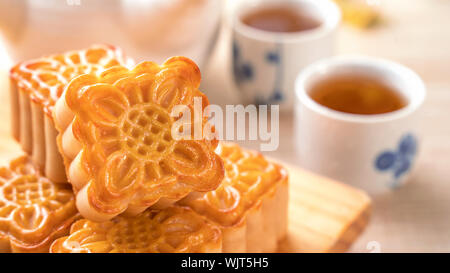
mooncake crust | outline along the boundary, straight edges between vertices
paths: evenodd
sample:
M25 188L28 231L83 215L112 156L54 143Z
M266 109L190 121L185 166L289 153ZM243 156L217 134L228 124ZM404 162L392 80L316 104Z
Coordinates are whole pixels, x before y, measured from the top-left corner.
M96 74L105 69L118 65L125 65L128 61L120 48L110 45L102 44L98 44L82 50L69 51L62 54L51 55L31 60L21 62L13 67L10 71L10 79L15 82L20 91L28 94L32 102L39 104L43 107L46 114L52 116L53 107L57 100L61 95L65 87L71 80L77 76L85 74Z
M70 235L57 240L51 245L50 253L157 253L192 253L221 252L221 231L217 226L187 208L170 207L163 210L148 210L134 217L127 217L119 216L107 222L97 223L86 219L80 220L72 225Z
M209 103L205 95L198 90L200 82L200 71L194 62L184 57L172 57L160 66L152 62L142 62L131 70L118 66L106 70L97 77L93 75L83 75L72 80L57 103L54 112L54 119L59 132L57 140L60 152L63 156L69 181L77 192L77 208L85 218L96 221L104 221L124 212L130 215L135 215L154 205L161 209L184 197L191 192L203 192L214 190L223 179L224 171L222 160L214 151L218 143L217 138L203 136L199 139L175 139L172 135L172 126L179 117L170 116L173 108L182 104L193 110L196 98L202 99L200 106L203 111ZM207 118L201 116L201 131L208 123ZM193 128L196 121L192 117L190 122L183 125Z
M33 162L51 181L63 183L67 181L63 163L56 144L56 129L54 125L52 112L56 101L61 95L66 85L75 77L86 73L97 74L107 68L117 65L125 65L132 62L130 59L126 58L120 48L108 45L94 45L88 48L57 54L31 60L24 61L14 66L10 71L10 80L12 131L14 138L19 141L24 151L30 155Z
M55 183L42 176L32 163L28 156L21 156L11 161L9 167L0 167L0 252L48 252L50 245L55 239L68 234L70 226L74 221L80 217L75 206L75 197L69 184L63 184Z
M178 202L179 205L188 207L222 227L223 237L223 252L272 252L276 250L278 241L285 237L287 226L288 192L288 172L280 165L267 160L263 155L258 152L244 149L233 143L221 142L217 150L224 162L225 170L225 178L219 187L213 191L193 196L189 196Z

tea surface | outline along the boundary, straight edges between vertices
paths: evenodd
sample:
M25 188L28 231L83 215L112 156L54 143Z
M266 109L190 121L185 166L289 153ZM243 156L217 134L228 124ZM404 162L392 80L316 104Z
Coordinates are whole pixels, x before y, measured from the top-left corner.
M383 83L370 78L358 77L335 77L320 82L313 86L310 92L310 97L318 103L334 110L347 113L368 115L392 112L401 109L407 105L407 101L401 93Z
M313 29L318 27L321 25L320 21L307 14L302 14L298 9L296 6L286 5L281 5L279 6L263 7L248 13L241 19L244 24L261 30L273 32L298 32Z

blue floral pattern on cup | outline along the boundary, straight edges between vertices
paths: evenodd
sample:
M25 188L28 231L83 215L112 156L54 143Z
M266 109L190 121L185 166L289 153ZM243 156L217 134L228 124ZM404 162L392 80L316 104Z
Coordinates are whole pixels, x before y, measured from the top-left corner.
M271 51L266 54L266 58L267 62L277 64L279 64L280 60L280 56L279 56L278 52L275 52Z
M278 103L284 100L284 96L280 86L283 74L282 68L281 45L276 45L276 48L267 52L264 57L266 62L270 65L274 65L276 68L275 80L272 93L267 97L260 94L263 92L255 92L255 96L253 99L254 103L260 105ZM232 45L233 65L233 71L235 80L238 84L246 82L251 82L255 77L255 70L253 65L249 62L244 60L242 54L241 50L237 42L234 40Z
M417 141L413 134L405 134L401 139L398 145L397 150L392 151L388 150L381 153L376 157L375 164L376 169L383 172L387 171L392 172L394 180L390 183L391 187L395 188L399 186L399 178L403 175L407 173L410 169L417 151Z
M272 51L267 52L266 55L266 61L270 64L272 64L276 66L276 73L273 91L266 104L275 103L280 102L284 100L283 92L281 90L281 82L283 74L282 67L281 46L282 45L277 45L276 49Z
M239 83L252 80L254 74L254 70L252 65L249 63L242 60L240 49L237 43L233 41L233 70L236 81Z

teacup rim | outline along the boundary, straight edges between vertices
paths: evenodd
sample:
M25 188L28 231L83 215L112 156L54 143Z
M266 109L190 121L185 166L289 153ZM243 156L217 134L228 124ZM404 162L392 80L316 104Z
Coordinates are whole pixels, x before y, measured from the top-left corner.
M245 36L250 37L256 40L261 40L269 42L275 42L294 43L317 39L317 38L325 35L337 28L341 20L342 14L337 4L330 0L283 0L286 2L296 3L297 2L307 2L313 5L319 6L319 8L327 8L328 12L327 15L322 18L323 22L319 27L308 30L288 33L278 32L272 32L258 29L244 24L240 18L243 12L244 12L251 8L254 8L262 4L269 4L280 3L274 1L262 2L254 1L238 4L233 11L232 28Z
M297 102L322 115L330 117L338 120L357 123L377 123L395 120L408 116L413 113L423 105L427 93L425 84L419 75L411 69L399 63L386 59L361 55L342 55L316 61L299 72L295 82L295 94ZM343 66L361 66L361 68L377 68L391 74L395 73L408 81L410 85L415 87L416 92L408 91L409 94L417 93L414 97L410 94L411 101L404 107L398 110L386 113L369 115L348 113L335 110L322 105L313 100L308 93L305 87L308 80L316 73L325 74L327 69L336 69Z

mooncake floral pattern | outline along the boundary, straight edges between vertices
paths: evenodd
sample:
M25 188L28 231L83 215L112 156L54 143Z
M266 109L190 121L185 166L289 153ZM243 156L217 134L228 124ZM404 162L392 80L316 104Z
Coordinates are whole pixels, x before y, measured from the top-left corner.
M236 144L221 142L219 146L219 153L224 161L225 169L225 178L219 187L215 190L204 194L199 198L183 200L179 204L188 206L200 214L204 215L208 218L221 225L228 226L232 226L238 223L245 217L247 212L260 201L263 195L281 183L287 182L287 173L282 167L265 159L260 153L242 149Z
M220 251L221 247L221 233L220 229L200 216L188 209L177 207L172 207L167 209L159 211L154 211L148 210L141 214L135 217L118 217L110 221L102 223L93 222L85 219L77 221L72 227L70 235L59 239L54 242L50 250L53 253L166 253L197 252Z
M64 231L68 232L70 225L76 218L78 214L75 205L75 197L70 186L67 184L55 183L41 176L33 166L28 157L22 156L12 161L9 167L0 167L0 243L4 244L8 244L12 251L17 252L47 252L52 240L56 239L58 234Z
M123 67L115 67L105 71L98 77L91 75L85 75L77 78L67 87L65 96L67 104L74 114L72 128L75 138L82 144L81 159L89 176L87 183L87 193L91 208L101 213L106 213L111 218L127 209L130 204L134 208L143 208L151 206L164 197L176 201L192 191L207 191L214 190L222 180L224 173L222 160L214 151L218 143L217 139L209 139L204 135L200 140L177 140L172 137L171 130L173 123L178 119L171 116L172 109L178 105L187 105L192 111L195 97L202 98L202 110L209 104L205 95L198 90L200 82L200 73L198 67L189 59L182 57L172 57L160 66L151 62L144 62L138 65L131 71ZM207 123L206 116L201 122L202 130ZM195 126L193 122L182 126ZM193 139L194 130L191 128Z
M28 92L33 100L43 105L46 111L51 111L53 106L62 93L66 85L75 77L86 73L93 74L98 73L107 68L118 65L125 65L129 60L123 54L120 48L107 45L96 45L84 50L72 51L62 54L54 55L20 63L11 69L11 76L18 84L19 88Z
M410 170L416 154L417 150L417 141L413 134L407 134L401 138L401 139L396 150L392 151L385 151L378 155L375 161L375 166L377 170L384 172L392 172L393 176L393 181L390 183L391 187L395 187L399 186L399 179Z

